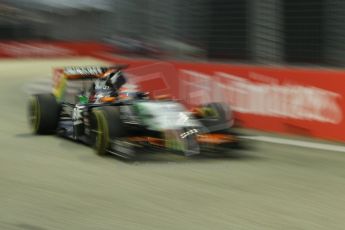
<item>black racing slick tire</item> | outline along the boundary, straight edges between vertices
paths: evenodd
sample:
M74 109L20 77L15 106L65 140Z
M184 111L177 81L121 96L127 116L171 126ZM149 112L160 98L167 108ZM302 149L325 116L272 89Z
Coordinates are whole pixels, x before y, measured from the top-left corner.
M231 116L231 114L230 107L224 104L225 103L221 103L213 102L215 103L210 103L203 106L205 107L215 111L217 119L223 122L228 121L230 120Z
M231 110L229 106L223 103L219 103L216 102L212 103L206 104L202 106L205 112L203 119L200 119L201 123L206 126L209 130L211 132L218 132L224 130L229 130L231 127L233 122L232 119L232 114Z
M57 128L58 122L59 120L60 106L53 94L39 94L31 96L29 103L29 109L28 113L29 117L29 123L32 130L34 134L50 134L55 132Z
M95 151L98 155L102 156L106 155L111 148L112 143L115 139L123 137L125 134L125 130L121 121L119 107L109 106L104 106L106 107L101 107L93 110L91 114L91 142Z

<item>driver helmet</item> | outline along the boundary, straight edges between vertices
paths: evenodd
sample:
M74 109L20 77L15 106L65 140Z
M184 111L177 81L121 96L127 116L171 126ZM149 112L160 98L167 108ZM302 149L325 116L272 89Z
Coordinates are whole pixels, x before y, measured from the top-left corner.
M115 74L119 72L120 71L118 71L114 69L110 69L104 73L101 78L98 79L105 81L111 79Z

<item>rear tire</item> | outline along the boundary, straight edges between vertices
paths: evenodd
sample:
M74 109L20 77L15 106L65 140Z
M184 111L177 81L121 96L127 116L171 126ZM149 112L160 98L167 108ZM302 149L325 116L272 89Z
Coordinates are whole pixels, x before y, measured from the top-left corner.
M34 134L48 134L52 133L56 131L59 119L60 107L59 103L56 100L55 96L52 94L40 94L32 96L29 102L29 122L32 130Z

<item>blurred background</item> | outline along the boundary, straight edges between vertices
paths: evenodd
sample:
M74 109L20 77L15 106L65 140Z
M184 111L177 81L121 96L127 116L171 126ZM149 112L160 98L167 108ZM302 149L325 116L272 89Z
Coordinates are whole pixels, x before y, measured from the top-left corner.
M269 230L284 229L343 230L345 225L345 157L345 0L0 0L0 147L0 230L49 230L73 229L92 230L121 229L195 230L224 229ZM231 149L226 156L188 158L175 154L149 154L139 161L131 163L110 157L98 157L89 147L53 136L33 135L29 131L26 112L28 95L51 91L51 84L59 82L57 75L51 75L52 68L67 66L97 66L123 62L130 65L127 73L147 91L159 94L173 93L180 99L198 104L223 100L230 104L237 123L245 128L235 130L248 148L238 151ZM186 61L161 61L173 59Z
M316 66L345 66L345 1L341 0L191 0L187 1L181 0L72 0L2 0L0 7L0 40L44 40L93 41L105 42L113 46L117 52L129 55L140 55L163 58L195 59L267 64L284 64Z

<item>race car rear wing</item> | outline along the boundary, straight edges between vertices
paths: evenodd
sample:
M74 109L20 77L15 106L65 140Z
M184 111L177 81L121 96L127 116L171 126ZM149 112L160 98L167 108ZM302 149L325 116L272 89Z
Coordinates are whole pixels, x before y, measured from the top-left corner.
M64 101L67 84L68 81L73 80L90 80L104 77L105 74L109 71L118 71L129 66L125 64L117 64L110 66L87 66L81 67L79 66L73 67L55 68L53 71L53 93L58 101Z
M128 67L128 65L122 64L116 64L118 65L108 66L107 67L101 66L95 66L75 67L67 67L63 68L63 72L66 76L67 79L71 79L71 80L75 79L96 78L103 77L104 73L105 73L112 70L117 71Z

